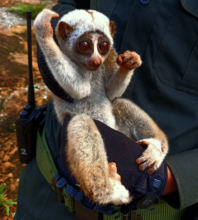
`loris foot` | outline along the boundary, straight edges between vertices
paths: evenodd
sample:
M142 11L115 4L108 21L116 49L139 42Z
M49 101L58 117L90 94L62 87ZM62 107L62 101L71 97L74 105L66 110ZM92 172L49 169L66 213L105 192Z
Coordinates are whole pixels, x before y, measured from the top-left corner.
M115 205L128 204L132 200L132 196L131 198L129 192L122 184L120 175L117 172L117 167L115 163L112 162L108 164L110 181L110 186L108 183L106 187L106 189L98 189L96 195L92 194L92 199L96 202L103 205L105 204L109 204L110 203Z
M125 53L118 56L116 61L118 65L119 65L124 68L128 70L132 70L138 67L142 64L142 61L140 57L136 52L126 51Z
M166 154L163 153L161 149L162 149L160 141L156 139L144 139L136 142L143 147L146 147L146 149L142 154L142 156L137 159L135 163L140 164L139 168L142 172L143 171L147 168L148 168L147 173L150 174L151 174L157 170L160 166L164 159L166 155Z
M132 198L130 197L129 192L124 186L121 182L121 177L117 172L117 167L115 163L113 162L112 162L108 164L109 168L109 172L110 176L113 186L114 191L113 194L110 195L112 201L109 202L113 203L112 202L116 205L122 204L126 204L130 202Z

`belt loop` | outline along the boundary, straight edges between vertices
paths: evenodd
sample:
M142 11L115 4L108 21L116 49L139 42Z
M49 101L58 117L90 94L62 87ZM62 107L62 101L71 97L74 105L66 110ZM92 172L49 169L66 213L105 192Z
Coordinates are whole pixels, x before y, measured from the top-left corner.
M67 183L67 182L63 176L61 179L59 179L56 185L56 192L58 196L58 200L61 205L64 205L65 200L64 202L63 188Z

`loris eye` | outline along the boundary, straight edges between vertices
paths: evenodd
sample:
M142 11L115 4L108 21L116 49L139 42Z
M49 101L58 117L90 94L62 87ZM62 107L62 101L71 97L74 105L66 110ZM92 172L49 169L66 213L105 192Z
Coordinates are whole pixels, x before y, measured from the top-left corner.
M89 47L89 46L88 42L84 41L79 43L79 48L83 51L87 51Z
M109 48L109 44L106 42L102 42L99 46L101 52L103 53L107 52Z

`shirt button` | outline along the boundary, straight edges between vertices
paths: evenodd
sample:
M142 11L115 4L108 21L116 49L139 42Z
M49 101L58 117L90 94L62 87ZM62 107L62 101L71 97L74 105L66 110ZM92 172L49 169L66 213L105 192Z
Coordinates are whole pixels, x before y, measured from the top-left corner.
M150 1L151 0L140 0L142 4L148 4Z

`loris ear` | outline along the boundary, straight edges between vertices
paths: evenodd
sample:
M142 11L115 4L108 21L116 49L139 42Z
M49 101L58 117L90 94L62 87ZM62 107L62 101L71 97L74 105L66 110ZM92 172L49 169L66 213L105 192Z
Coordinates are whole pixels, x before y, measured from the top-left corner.
M110 21L109 26L112 38L113 37L114 38L116 31L116 26L114 22L115 21Z
M65 40L67 39L71 31L72 32L74 30L73 27L66 23L67 22L61 21L58 25L57 31L59 36L60 36Z

